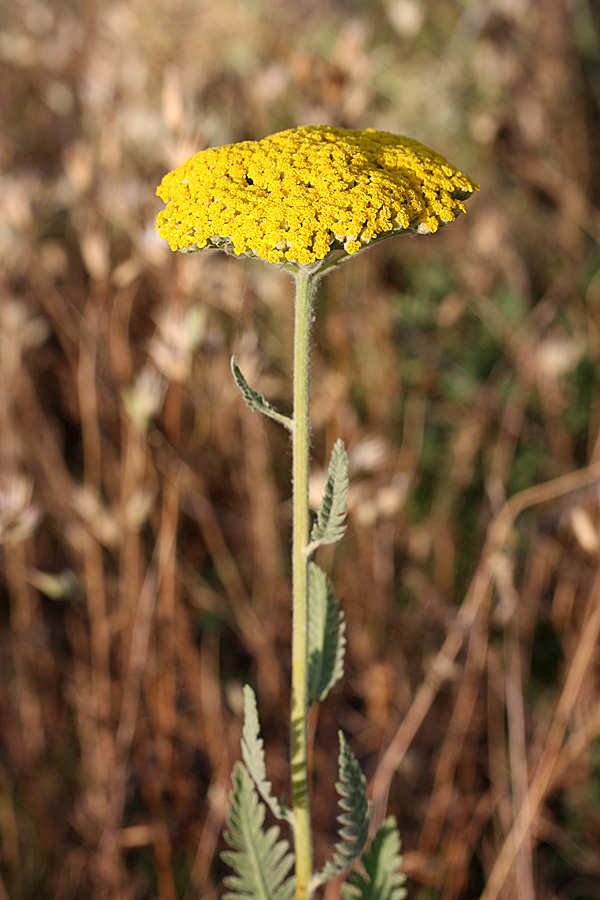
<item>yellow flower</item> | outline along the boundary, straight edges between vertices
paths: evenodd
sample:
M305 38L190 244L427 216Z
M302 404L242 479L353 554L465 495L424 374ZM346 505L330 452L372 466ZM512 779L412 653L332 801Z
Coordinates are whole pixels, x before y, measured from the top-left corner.
M215 247L237 255L251 255L273 263L311 265L325 259L333 250L352 254L378 238L406 231L430 234L465 210L463 200L480 187L436 152L414 140L371 129L361 131L322 126L307 126L281 132L259 141L248 141L202 151L165 176L156 193L168 205L156 218L160 236L167 239L173 250L192 251Z

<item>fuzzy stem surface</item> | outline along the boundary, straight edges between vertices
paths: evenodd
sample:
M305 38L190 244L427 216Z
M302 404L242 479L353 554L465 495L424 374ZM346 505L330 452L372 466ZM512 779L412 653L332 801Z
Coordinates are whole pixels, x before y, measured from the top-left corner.
M293 441L293 533L292 556L293 584L292 686L291 691L291 773L294 816L294 837L296 861L296 900L307 900L312 869L312 846L308 767L307 721L308 709L307 672L308 596L308 562L304 552L309 540L309 498L310 428L310 339L313 304L318 277L298 271L295 275L296 289L294 339L293 412L294 418Z

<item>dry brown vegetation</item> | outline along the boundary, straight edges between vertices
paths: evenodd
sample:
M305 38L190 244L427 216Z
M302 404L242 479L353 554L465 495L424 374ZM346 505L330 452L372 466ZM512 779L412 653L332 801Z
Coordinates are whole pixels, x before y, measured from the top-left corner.
M388 129L430 143L483 185L466 218L432 238L401 238L373 249L334 275L318 301L314 359L314 485L337 435L349 448L352 480L348 537L333 553L322 552L349 622L347 680L320 712L313 753L317 861L328 853L333 833L336 730L342 726L368 774L377 818L388 809L399 817L412 898L535 900L600 898L600 705L598 659L600 623L600 403L599 20L592 0L374 1L178 0L5 0L0 11L0 534L0 898L14 900L190 900L220 896L220 851L231 767L239 752L241 684L257 686L274 785L287 790L289 454L286 436L245 409L229 374L234 350L253 386L289 410L291 282L274 268L211 255L176 256L154 235L155 187L165 171L199 149L309 123Z

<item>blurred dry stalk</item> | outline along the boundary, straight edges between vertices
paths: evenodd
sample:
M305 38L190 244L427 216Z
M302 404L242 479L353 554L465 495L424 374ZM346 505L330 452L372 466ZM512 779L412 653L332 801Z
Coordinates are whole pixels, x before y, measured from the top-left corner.
M0 257L0 844L0 897L64 900L218 897L221 871L217 859L232 760L238 753L240 689L250 667L259 690L273 778L284 778L288 587L282 561L288 533L284 437L241 411L227 362L233 345L260 391L280 402L289 366L289 286L272 271L201 256L180 266L153 234L153 186L163 172L202 147L315 121L407 133L443 149L479 178L485 190L465 221L435 238L438 263L431 267L432 246L404 240L375 250L331 281L317 325L315 356L315 481L333 434L344 436L353 468L350 539L329 560L347 614L351 679L325 710L315 751L316 785L331 782L336 727L342 725L368 764L379 813L386 797L400 821L415 898L600 898L600 713L598 683L600 503L600 250L598 143L599 24L594 3L550 0L440 1L382 0L369 4L227 0L219 3L8 0L0 14ZM317 862L325 856L330 837L332 797L317 790Z

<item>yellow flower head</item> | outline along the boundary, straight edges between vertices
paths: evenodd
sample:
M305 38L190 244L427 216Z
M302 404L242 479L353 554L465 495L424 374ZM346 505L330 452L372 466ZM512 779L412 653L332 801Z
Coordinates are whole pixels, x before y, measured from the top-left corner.
M157 225L161 237L166 238L173 250L192 251L215 247L239 255L251 255L273 263L309 265L319 262L335 250L352 254L379 237L407 231L430 234L465 210L463 200L480 187L436 152L412 139L372 129L361 131L322 126L306 126L281 132L259 141L250 141L204 150L165 176L156 193L168 205L158 214Z

